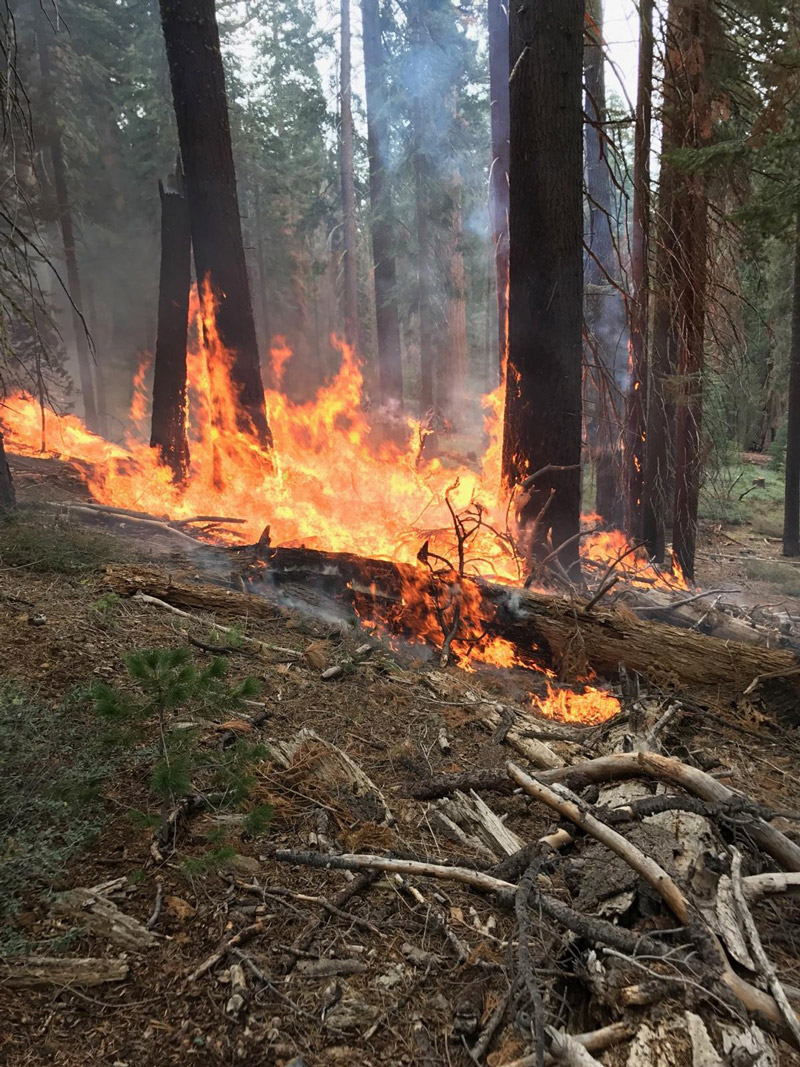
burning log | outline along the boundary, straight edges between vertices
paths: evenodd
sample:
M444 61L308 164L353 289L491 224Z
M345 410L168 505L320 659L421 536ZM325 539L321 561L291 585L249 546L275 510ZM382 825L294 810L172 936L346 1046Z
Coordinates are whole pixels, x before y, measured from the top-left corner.
M243 594L144 567L111 566L106 571L109 587L125 596L141 591L175 605L210 611L226 616L274 617L274 602L284 584L309 586L354 607L360 618L406 636L433 638L437 633L435 604L441 603L452 585L460 585L464 639L452 644L467 658L483 639L501 638L519 652L521 662L548 668L565 680L586 675L590 670L607 677L615 675L620 666L676 688L685 688L720 707L739 700L758 677L757 693L773 715L796 722L800 682L800 660L793 652L724 641L714 637L638 618L630 611L590 610L584 602L470 578L450 585L427 572L402 564L298 548L269 549L263 570L252 576L252 587L263 590L265 596Z

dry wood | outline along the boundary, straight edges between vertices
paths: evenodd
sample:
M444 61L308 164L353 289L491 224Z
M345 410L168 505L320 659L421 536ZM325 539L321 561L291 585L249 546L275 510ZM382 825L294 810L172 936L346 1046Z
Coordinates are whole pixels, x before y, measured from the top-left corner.
M765 896L787 893L793 893L800 890L800 872L792 873L766 873L743 878L742 882L745 898L750 904Z
M516 885L480 872L466 868L362 854L325 855L289 850L279 850L274 854L277 861L298 865L304 865L324 869L371 870L456 881L482 891L491 892L516 891Z
M673 759L654 753L619 753L549 771L543 771L538 776L539 780L548 784L563 783L573 790L591 784L638 777L649 777L680 788L711 803L730 804L742 799L743 795L731 789L704 772ZM764 851L789 871L800 872L800 848L785 835L755 815L748 827L748 834Z
M456 790L451 797L439 800L434 809L460 828L468 835L477 839L480 851L481 844L488 853L495 860L503 856L511 856L524 847L524 842L512 831L508 829L497 815L474 791L468 796Z
M524 649L538 648L546 664L558 671L568 661L578 633L586 661L599 675L615 675L621 661L629 670L647 676L655 670L717 703L739 698L754 678L771 675L769 694L783 708L795 709L800 691L800 662L793 652L725 641L665 624L639 620L629 612L590 610L574 600L495 585L476 578L484 629L491 636L502 636ZM380 618L387 605L400 603L405 584L423 585L432 580L413 567L349 555L288 548L268 551L268 579L278 585L285 581L310 583L346 602L357 599L362 616ZM107 582L114 591L128 596L139 590L179 606L256 618L268 616L274 611L265 599L167 576L154 568L111 566L106 569Z
M618 1022L597 1030L585 1033L571 1035L572 1040L578 1043L589 1053L599 1053L631 1039L635 1033L628 1023ZM536 1054L530 1054L518 1059L504 1063L501 1067L536 1067ZM546 1054L544 1061L544 1067L552 1067L557 1062L553 1056Z
M124 980L128 977L130 968L126 959L90 958L27 957L18 960L0 961L0 984L12 988L42 988L54 986L67 987L90 987Z
M750 950L764 977L796 1047L800 1048L800 1020L791 1005L773 963L764 951L757 928L747 905L742 884L741 867L741 855L738 849L732 848L731 882L733 895L737 910Z
M505 740L536 767L549 768L564 766L564 761L551 747L543 741L527 735L526 731L539 723L534 716L517 713L515 709L503 709L514 715L514 721L505 731ZM483 714L482 722L493 731L503 724L503 716L497 706L489 705Z
M228 940L217 950L205 959L188 977L188 981L193 982L217 965L225 956L265 930L266 922L262 920L244 928Z
M591 1054L587 1048L566 1032L557 1030L552 1027L545 1027L550 1039L550 1054L555 1062L567 1065L567 1067L602 1067L598 1060Z
M86 888L80 887L61 894L55 899L52 909L54 914L67 917L93 935L110 941L129 951L141 952L158 944L158 937L138 920L125 914L112 901Z
M283 973L287 973L294 968L297 957L291 953L301 953L307 950L312 943L317 931L324 921L325 915L321 913L311 918L290 947L290 953L280 960L280 969ZM377 872L369 871L354 879L331 898L330 904L338 910L365 889L369 887L378 877Z
M523 770L512 763L508 763L507 767L510 777L529 795L540 801L587 832L592 837L602 843L622 859L659 894L682 925L686 925L689 920L689 910L685 897L675 882L655 861L610 827L601 822L581 807L571 798L558 793L527 775Z
M84 517L89 517L102 521L128 524L167 534L195 550L203 543L185 533L166 522L149 517L140 517L134 513L107 508L103 506L84 503L79 505L61 503L47 505L67 512L68 516L74 514Z

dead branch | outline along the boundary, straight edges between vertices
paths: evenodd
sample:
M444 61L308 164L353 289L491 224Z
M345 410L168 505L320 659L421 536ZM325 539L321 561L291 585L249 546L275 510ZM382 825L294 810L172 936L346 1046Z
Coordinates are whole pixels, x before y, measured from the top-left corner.
M225 956L265 930L266 922L262 920L244 928L228 940L217 950L205 959L188 977L188 982L193 982L210 970L223 960Z
M591 836L606 846L624 861L659 894L682 925L686 925L689 920L689 909L685 897L673 879L653 860L611 828L602 823L586 810L582 809L574 799L560 795L540 782L533 779L513 763L508 762L507 767L510 776L529 795L540 801L587 832Z
M581 1034L571 1035L572 1040L581 1045L588 1053L599 1053L631 1039L634 1035L633 1029L626 1023L618 1022L597 1030ZM512 1061L508 1061L500 1067L536 1067L536 1055L532 1054ZM545 1067L552 1067L557 1062L552 1055L546 1054L544 1061Z
M590 1053L586 1047L569 1034L563 1031L559 1031L552 1027L548 1026L547 1033L550 1038L550 1054L555 1062L564 1064L568 1067L602 1067L598 1060Z
M742 883L741 866L742 858L739 850L732 847L731 884L737 912L753 957L766 981L796 1047L800 1048L800 1020L791 1005L773 963L764 951L755 922L748 908Z
M757 901L765 896L785 893L792 893L800 889L800 873L766 873L743 878L742 882L745 898L750 903Z
M478 871L465 868L365 854L346 854L335 856L289 850L278 850L275 854L276 861L324 869L369 870L452 880L485 892L516 892L517 886Z
M54 957L27 957L18 960L0 961L0 984L10 988L44 988L54 986L67 987L90 987L124 980L128 977L130 968L126 959L91 958L69 959Z
M711 803L731 804L745 796L727 787L706 773L675 760L652 752L633 753L620 753L565 767L541 772L538 776L539 781L550 784L563 783L573 790L591 784L638 777L649 777L680 788ZM748 827L748 834L762 849L788 871L800 872L800 847L761 818L754 816Z

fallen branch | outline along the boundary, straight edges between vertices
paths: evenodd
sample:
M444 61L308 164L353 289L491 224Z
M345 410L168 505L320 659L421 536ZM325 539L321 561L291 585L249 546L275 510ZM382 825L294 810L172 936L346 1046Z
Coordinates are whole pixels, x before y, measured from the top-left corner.
M602 823L587 811L582 809L574 800L558 794L542 783L531 778L520 768L509 762L507 768L510 776L527 794L538 800L586 831L590 836L602 843L622 859L659 894L682 925L689 923L689 910L685 897L675 882L655 861L610 827Z
M627 1023L618 1022L594 1031L579 1034L571 1035L571 1039L582 1046L588 1053L599 1053L631 1039L635 1035L633 1030ZM518 1059L504 1063L501 1067L536 1067L536 1054L530 1054ZM552 1067L557 1062L552 1055L546 1054L544 1061L545 1067Z
M538 781L549 784L561 783L574 790L593 784L638 777L649 777L680 788L709 802L721 804L731 804L747 798L699 769L687 766L679 761L650 752L620 753L565 767L541 772L538 776ZM800 872L800 847L761 818L754 816L746 831L754 842L788 871Z
M765 896L790 893L800 889L800 873L794 872L792 873L766 873L743 878L742 882L745 898L750 903L757 901Z
M261 933L266 929L266 922L262 920L244 928L226 942L222 946L203 961L198 968L188 976L188 981L193 982L210 970L223 960L226 955Z
M791 1005L773 963L764 951L756 925L748 908L742 883L741 866L741 853L734 846L732 850L731 884L739 920L743 928L752 955L766 981L796 1047L800 1048L800 1020Z
M88 987L125 980L129 974L130 968L127 959L89 958L74 959L54 957L28 957L17 960L0 961L0 985L12 988L43 988L53 986L69 987L73 986Z

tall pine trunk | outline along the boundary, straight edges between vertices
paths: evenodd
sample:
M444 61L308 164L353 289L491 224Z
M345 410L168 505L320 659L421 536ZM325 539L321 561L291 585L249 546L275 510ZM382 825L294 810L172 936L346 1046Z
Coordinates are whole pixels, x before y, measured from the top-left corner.
M800 556L800 210L798 210L796 225L792 331L791 341L788 410L787 443L785 467L785 501L783 543L783 554L787 556Z
M510 9L511 55L518 55L510 85L510 225L509 352L503 450L503 476L512 485L549 466L570 468L548 471L537 478L519 516L529 526L538 514L542 520L530 531L532 555L546 553L548 537L556 548L565 544L560 557L567 564L576 561L580 516L582 285L582 49L584 10L583 0L539 0L535 4L512 0Z
M379 0L361 0L363 46L366 96L372 243L379 375L382 400L402 403L403 390L400 325L396 293L397 277L394 249L394 231L392 198L387 179L387 164L389 137L386 92L386 69L379 14Z
M350 0L341 0L341 30L340 109L341 113L340 154L343 222L344 282L344 310L345 338L348 344L357 349L359 344L358 325L357 241L352 106L351 61Z
M498 356L501 377L505 372L507 349L509 245L508 223L509 201L510 102L509 95L509 27L508 10L502 0L488 0L489 70L490 86L491 162L489 193L494 259L496 279Z
M674 249L677 271L676 305L678 334L677 418L675 458L675 491L673 525L673 554L687 580L694 580L699 496L702 461L702 431L704 354L708 244L708 208L705 176L697 170L680 176L678 211L680 218L679 238ZM710 95L708 76L708 54L712 16L709 0L680 0L676 14L674 51L680 58L684 106L688 108L682 142L687 149L700 149L709 143L711 122Z
M184 478L189 468L189 451L186 433L186 396L187 342L191 254L191 234L189 210L184 194L181 169L177 166L175 175L170 175L166 187L159 181L161 208L161 249L157 335L155 352L150 446L158 448L163 463L171 468L176 482Z
M641 540L643 536L643 499L647 436L648 371L647 356L649 303L650 185L650 164L653 64L653 20L654 0L639 0L640 23L637 100L636 104L631 242L631 265L630 338L631 372L627 401L626 469L627 473L627 528L630 538Z
M270 347L272 340L272 328L269 301L269 278L266 266L263 211L262 213L260 184L257 174L254 180L254 218L258 280L260 323L263 339L266 345Z
M210 281L217 303L216 325L223 345L233 354L231 374L239 393L240 409L239 427L243 432L253 429L264 447L271 447L272 441L267 421L256 334L242 235L223 68L214 0L159 0L191 220L191 234L198 283Z
M619 287L619 266L613 238L611 177L608 158L609 144L605 129L606 113L602 0L587 0L587 35L584 53L585 87L586 186L588 198L589 232L587 236L588 254L586 266L586 315L589 332L594 384L595 411L592 438L596 475L596 512L608 523L619 524L623 521L622 464L622 380L627 372L627 329L624 300Z
M16 500L14 487L9 466L6 457L2 432L0 430L0 515L4 512L8 512L14 508Z
M63 246L69 295L72 306L72 318L85 422L88 429L96 434L99 430L99 425L91 364L91 356L83 312L83 304L66 165L59 123L55 111L54 96L55 88L49 47L46 35L48 31L37 10L37 39L40 69L45 92L50 102L46 140L50 150L56 204Z
M462 184L458 166L454 163L444 189L444 224L446 236L443 249L446 305L446 335L443 339L437 377L437 406L453 428L463 429L465 407L468 401L467 368L466 283L463 248Z

